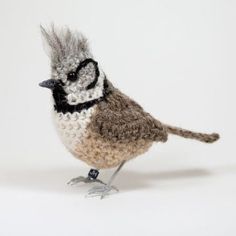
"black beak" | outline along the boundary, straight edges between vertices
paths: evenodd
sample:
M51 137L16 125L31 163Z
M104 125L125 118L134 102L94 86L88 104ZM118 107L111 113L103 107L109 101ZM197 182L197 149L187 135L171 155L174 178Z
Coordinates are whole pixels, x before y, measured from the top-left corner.
M50 80L41 81L43 82L39 83L39 86L47 88L52 90L55 89L56 85L59 83L58 80L52 79L48 79Z

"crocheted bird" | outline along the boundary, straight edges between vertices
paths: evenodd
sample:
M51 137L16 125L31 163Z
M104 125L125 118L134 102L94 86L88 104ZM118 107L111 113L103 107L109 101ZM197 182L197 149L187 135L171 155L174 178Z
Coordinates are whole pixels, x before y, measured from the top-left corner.
M82 182L88 183L95 182L99 184L88 191L88 196L101 196L101 198L117 190L111 183L125 162L139 155L144 153L151 147L154 142L167 142L168 134L172 134L187 138L195 139L202 142L211 143L219 139L219 135L215 133L211 134L198 133L164 124L159 121L143 110L141 106L120 91L112 85L98 63L94 59L89 48L86 38L80 33L71 31L67 28L63 28L59 30L52 26L48 31L41 27L41 31L49 50L49 54L51 61L51 79L39 83L41 87L49 88L52 92L54 107L54 118L59 135L67 149L77 158L87 163L88 165L94 167L89 172L87 177L78 177L73 179L68 183L73 185ZM107 183L103 182L97 178L100 169L109 168L118 167Z

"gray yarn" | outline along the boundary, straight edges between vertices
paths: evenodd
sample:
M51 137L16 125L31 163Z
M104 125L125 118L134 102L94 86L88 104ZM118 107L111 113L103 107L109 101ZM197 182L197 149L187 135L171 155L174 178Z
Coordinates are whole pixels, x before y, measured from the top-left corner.
M47 42L47 44L49 47L49 55L51 59L52 63L56 64L61 62L66 58L76 57L75 56L81 60L92 56L90 52L87 40L82 34L76 31L71 31L69 28L65 27L61 29L60 30L55 28L54 25L51 25L51 28L46 30L44 27L40 26L42 34Z

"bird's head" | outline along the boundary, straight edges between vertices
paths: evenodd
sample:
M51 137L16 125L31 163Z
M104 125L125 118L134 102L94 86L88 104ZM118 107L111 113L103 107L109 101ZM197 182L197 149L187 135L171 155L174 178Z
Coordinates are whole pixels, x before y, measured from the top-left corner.
M105 74L101 71L97 62L93 58L88 46L87 40L81 33L73 32L67 28L59 30L52 26L50 30L47 30L41 27L41 31L44 39L46 48L48 52L51 62L51 78L40 83L39 86L48 88L52 90L55 103L63 103L72 106L98 99L104 95L104 88Z

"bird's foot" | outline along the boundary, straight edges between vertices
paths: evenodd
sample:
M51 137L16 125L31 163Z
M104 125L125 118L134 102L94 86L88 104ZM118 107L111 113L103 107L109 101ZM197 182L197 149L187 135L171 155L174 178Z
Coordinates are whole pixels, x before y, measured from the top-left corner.
M119 191L115 186L111 186L106 184L105 185L99 186L95 186L89 190L87 195L85 196L88 197L94 197L98 196L102 199L106 196L112 194L113 194Z
M88 176L87 177L79 176L79 177L71 179L67 184L70 185L75 185L82 182L85 183L92 183L96 182L101 184L105 184L104 185L106 184L102 181L98 179L94 179Z

